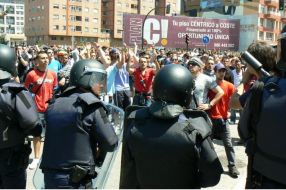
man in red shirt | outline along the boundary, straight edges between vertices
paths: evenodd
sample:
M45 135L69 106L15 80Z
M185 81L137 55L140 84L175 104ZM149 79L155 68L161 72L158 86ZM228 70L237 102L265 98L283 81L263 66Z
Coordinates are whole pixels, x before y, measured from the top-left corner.
M27 75L25 81L25 87L29 89L32 94L34 94L34 98L40 118L43 124L45 127L44 114L48 106L48 102L52 97L54 88L57 86L57 78L56 73L51 70L47 68L49 61L47 53L43 51L39 51L35 59L35 65L34 70L30 71ZM37 166L40 156L41 141L41 137L35 137L33 141L34 147L34 151L35 157L33 161L28 168L33 169Z
M231 136L229 128L229 125L227 121L228 117L229 104L230 98L235 91L235 88L233 84L225 80L224 79L227 70L226 69L224 65L220 63L218 63L214 68L216 79L217 84L223 89L224 93L223 97L213 106L211 108L208 112L211 119L212 119L213 125L213 138L217 138L222 140L225 148L226 154L228 160L228 164L229 172L230 176L235 178L239 175L239 171L237 169L235 165L235 154L233 146L231 140ZM211 100L215 97L215 93L211 91L209 91L208 95Z
M133 105L148 106L152 105L151 104L151 92L153 80L156 73L159 69L160 68L159 63L158 63L156 58L154 59L156 67L156 69L150 68L148 68L148 63L146 57L141 57L139 60L139 67L135 69L131 68L130 67L130 63L127 64L127 68L126 68L129 73L129 74L134 76L135 95L133 99ZM156 54L153 55L156 56Z

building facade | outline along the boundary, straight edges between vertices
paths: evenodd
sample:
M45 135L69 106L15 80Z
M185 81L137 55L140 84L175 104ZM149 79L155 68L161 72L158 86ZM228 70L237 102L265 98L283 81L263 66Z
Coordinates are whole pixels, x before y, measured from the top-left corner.
M6 11L7 15L1 18L0 19L0 32L1 38L0 36L1 43L7 43L11 45L15 44L25 43L26 39L24 33L24 1L22 0L1 0L0 3L0 12L2 12Z
M25 32L28 44L72 45L81 44L85 42L97 42L102 45L111 45L122 46L123 22L123 13L146 14L152 9L156 9L156 5L160 4L159 9L162 5L163 9L165 4L170 3L176 7L177 0L60 0L25 0L25 22L27 23L25 26ZM154 10L151 14L155 14ZM159 12L163 15L164 12Z
M250 44L253 40L259 40L266 41L271 44L275 44L283 26L286 24L286 17L285 10L281 11L279 9L279 0L215 0L218 1L223 1L224 5L216 8L211 8L201 9L201 0L182 0L182 14L190 16L196 16L208 18L236 19L241 19L240 35L241 43L245 43L239 48L242 50ZM248 42L245 42L245 39L248 39Z

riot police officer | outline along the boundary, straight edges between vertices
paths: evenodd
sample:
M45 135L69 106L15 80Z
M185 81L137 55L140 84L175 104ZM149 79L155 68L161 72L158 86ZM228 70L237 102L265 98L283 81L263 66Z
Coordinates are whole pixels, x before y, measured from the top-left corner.
M41 165L40 166L44 174L45 188L92 188L91 180L96 176L95 169L95 163L99 153L105 153L108 151L113 151L117 145L118 139L111 124L108 122L105 105L100 101L99 96L102 92L106 92L106 72L102 64L95 60L81 60L74 64L71 70L70 77L70 82L71 86L59 97L49 105L45 115L47 127Z
M286 153L285 148L286 144L285 135L285 122L286 122L284 114L286 105L286 80L285 76L286 66L286 26L284 26L277 45L277 61L276 68L281 72L276 75L269 77L263 77L260 81L256 82L250 90L250 94L247 99L240 119L239 132L240 136L246 143L246 152L249 158L248 161L248 172L246 188L257 189L255 188L262 189L266 188L273 189L286 189L286 177L285 173L286 169Z
M17 75L15 66L16 58L14 51L10 47L1 44L0 47L0 131L1 135L0 142L0 188L9 189L25 189L26 185L26 170L29 160L29 155L31 152L30 144L25 142L25 137L30 134L30 133L38 137L41 133L41 127L40 122L33 99L27 89L22 85L10 79Z
M212 186L216 185L220 181L220 176L223 171L209 136L211 132L209 120L204 111L196 111L186 110L185 108L190 105L194 86L192 75L184 66L171 64L160 69L155 77L153 85L153 95L155 102L152 103L150 107L143 107L128 114L129 110L137 109L131 106L127 110L124 126L122 157L120 184L120 188L162 188L166 189L173 188L196 188Z

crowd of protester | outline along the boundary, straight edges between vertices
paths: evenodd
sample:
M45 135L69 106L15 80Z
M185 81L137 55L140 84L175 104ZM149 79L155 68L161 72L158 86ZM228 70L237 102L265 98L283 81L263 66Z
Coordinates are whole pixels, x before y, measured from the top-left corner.
M41 46L32 46L16 45L15 50L18 59L16 64L18 71L18 76L16 80L25 85L33 95L36 103L37 109L44 123L44 114L51 99L55 98L63 92L69 85L69 77L72 66L82 59L95 59L105 66L107 73L107 94L103 98L104 101L111 103L125 110L127 106L132 105L149 106L152 101L152 83L157 71L166 65L171 64L179 64L189 69L194 77L195 83L194 99L189 107L204 110L214 119L220 118L227 123L235 124L237 110L230 110L227 103L225 103L234 92L236 87L241 83L243 73L246 66L241 59L239 52L198 49L186 50L181 49L175 50L170 50L162 48L157 48L152 45L148 46L145 50L139 50L136 44L129 48L125 44L120 48L100 46L98 43L86 43L85 45L76 47L73 49L69 47L49 46L45 45ZM235 167L234 158L234 152L230 140L230 133L222 139L226 149L231 174L238 175L239 173ZM222 80L228 81L232 91L226 98L226 89L217 84L217 76L216 72L218 67L225 73ZM41 138L36 138L33 140L35 153L33 161L28 168L33 169L37 166L40 156ZM213 111L214 106L217 111L223 109L224 113L219 117L213 117Z

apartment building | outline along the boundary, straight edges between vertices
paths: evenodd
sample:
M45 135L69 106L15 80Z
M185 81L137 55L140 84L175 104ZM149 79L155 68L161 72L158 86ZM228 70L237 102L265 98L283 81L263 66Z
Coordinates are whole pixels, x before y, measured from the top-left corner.
M164 7L165 3L171 3L175 9L177 0L60 0L25 0L25 32L28 44L43 43L53 45L53 44L64 45L71 45L80 44L86 42L97 42L103 45L122 45L123 21L123 13L146 14L151 10L155 8L157 4L161 4L158 8ZM156 13L154 10L151 15ZM163 15L164 11L159 13Z
M36 44L64 45L78 45L85 42L97 42L106 39L108 43L109 35L101 26L101 0L29 0L25 0L25 10L26 14L25 21L26 22L25 29L25 33L27 37L27 42L30 44Z
M127 13L147 15L150 11L150 15L166 15L166 5L171 4L171 13L176 13L179 11L176 9L178 0L103 0L102 5L102 27L107 28L109 31L112 38L111 45L118 46L122 46L123 23L123 14Z
M276 44L277 37L280 33L282 28L286 23L286 15L285 10L281 11L279 9L279 0L223 0L224 6L216 8L202 10L200 7L201 0L182 0L182 5L184 8L182 12L186 15L191 16L196 16L208 18L221 18L234 19L236 18L241 19L241 23L245 23L244 19L247 20L249 16L255 16L255 20L251 23L241 25L241 32L248 30L248 32L255 32L254 38L250 42L254 40L260 40L269 42L271 44ZM235 9L234 9L230 6L235 6ZM212 0L215 1L221 1L219 0ZM209 0L202 0L207 1Z
M22 0L0 0L0 12L6 11L7 15L2 18L0 18L0 39L1 43L7 43L12 45L16 43L19 44L25 42L26 40L24 33L24 1Z

